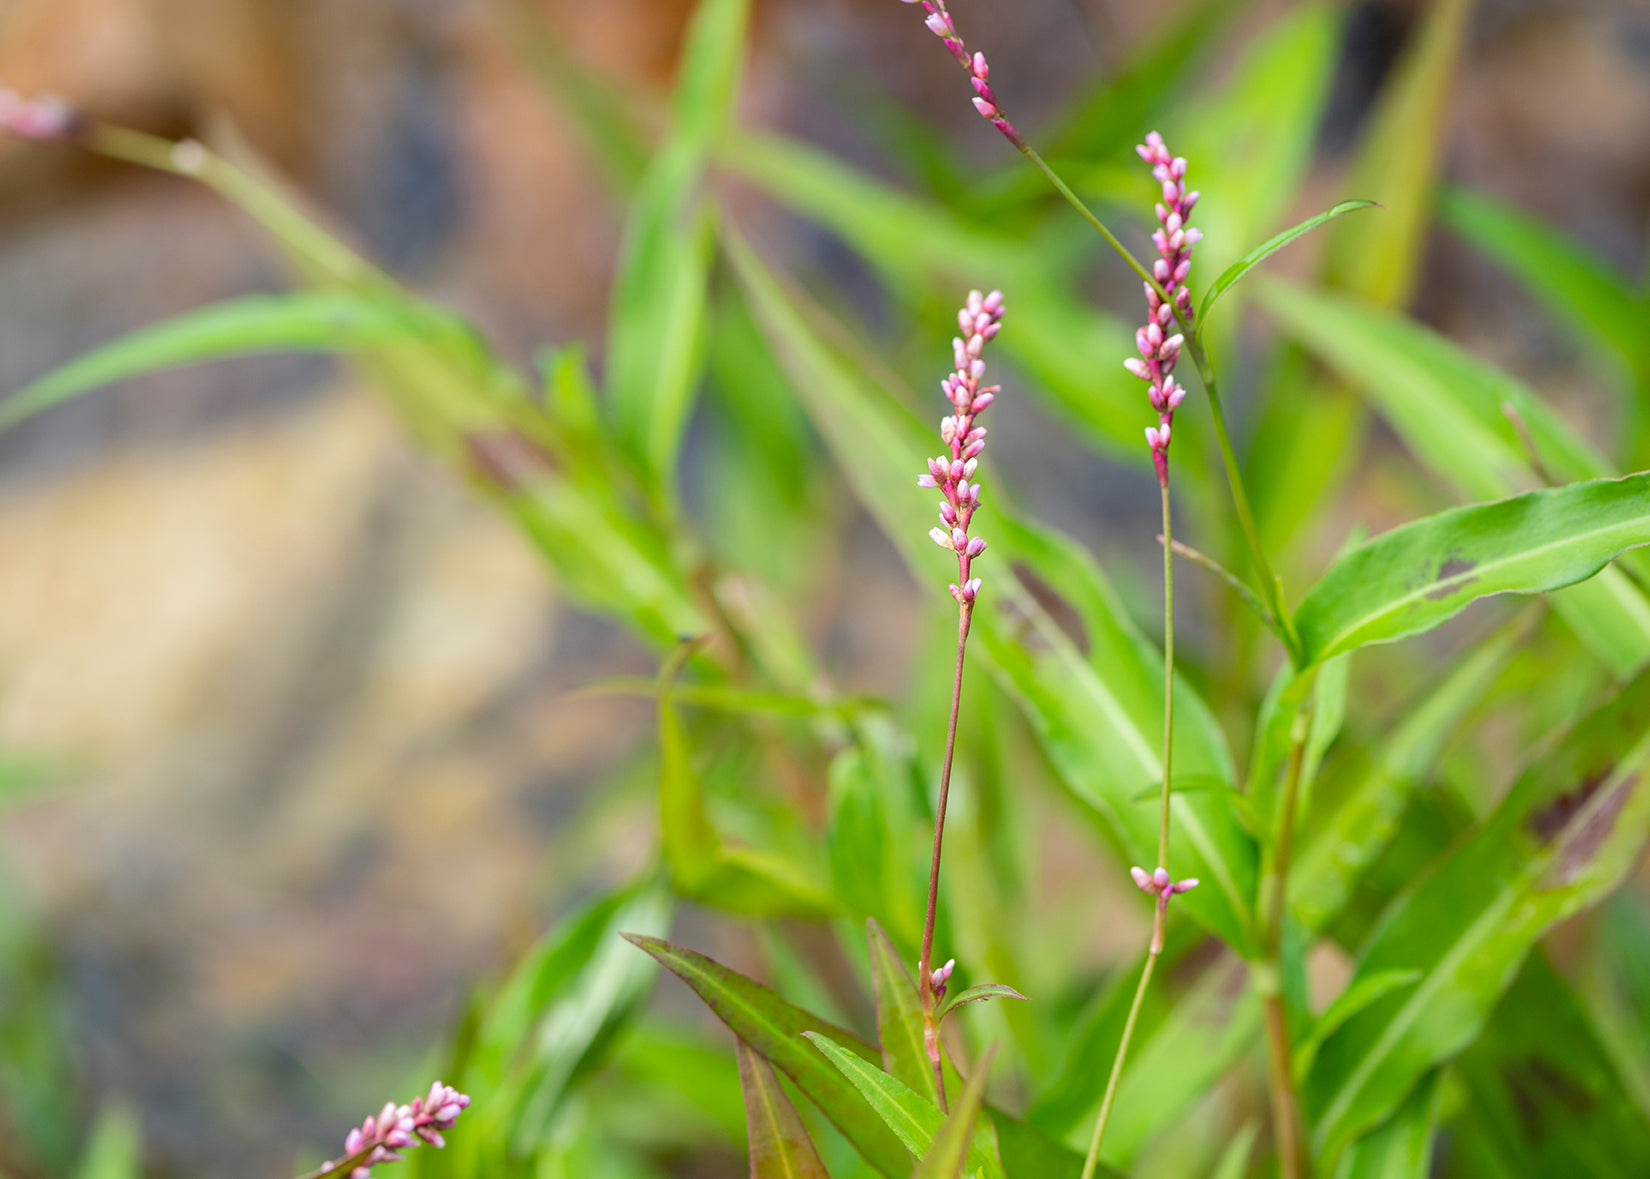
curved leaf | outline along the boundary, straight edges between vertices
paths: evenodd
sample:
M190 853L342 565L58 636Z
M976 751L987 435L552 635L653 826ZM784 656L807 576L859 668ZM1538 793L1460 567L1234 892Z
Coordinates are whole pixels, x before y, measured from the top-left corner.
M925 1047L922 1010L917 984L882 928L873 919L867 921L870 966L884 1070L933 1103L939 1102L931 1063Z
M1552 590L1591 578L1620 552L1650 542L1650 472L1614 480L1597 480L1443 512L1387 532L1338 560L1310 592L1296 614L1296 624L1309 665L1364 645L1398 639L1435 627L1480 597L1503 592L1530 593Z
M1433 1131L1437 1113L1440 1071L1435 1070L1423 1080L1387 1122L1363 1137L1348 1151L1336 1173L1336 1179L1427 1179L1431 1174Z
M1353 982L1404 968L1422 972L1417 984L1388 994L1352 1017L1322 1044L1305 1089L1317 1153L1330 1156L1396 1109L1424 1073L1462 1051L1476 1038L1535 941L1554 924L1603 898L1632 870L1650 832L1650 672L1640 675L1523 773L1496 811L1391 905L1361 956Z
M805 1032L805 1036L841 1071L912 1154L920 1160L929 1150L947 1118L940 1108L861 1057L841 1047L820 1032ZM991 1146L989 1126L973 1138L967 1152L967 1163L971 1170L1001 1179L1002 1169Z
M1378 202L1365 199L1353 199L1338 203L1326 211L1304 221L1272 237L1223 271L1206 293L1198 313L1200 323L1206 318L1211 308L1224 292L1244 277L1248 271L1270 256L1324 223L1351 212L1378 206Z
M939 1013L939 1019L943 1019L956 1009L969 1004L999 998L1013 999L1029 1001L1029 997L1006 984L988 983L970 987L956 995Z
M837 1050L868 1062L877 1059L877 1050L851 1033L786 1002L775 992L703 955L658 938L625 933L623 937L651 955L689 985L733 1033L790 1078L814 1102L875 1170L892 1179L909 1174L911 1155L845 1078L801 1039L806 1033L827 1033L834 1044L848 1046Z
M796 1110L786 1095L771 1066L743 1041L738 1040L737 1049L740 1078L746 1104L751 1179L830 1179Z
M88 352L0 400L0 431L79 394L125 379L180 365L244 355L298 351L344 353L418 341L423 334L458 331L458 322L411 301L340 291L314 291L280 295L255 295L220 302L138 330Z
M913 1179L961 1179L974 1137L974 1129L983 1101L984 1089L997 1051L994 1046L986 1052L977 1063L956 1104L935 1136L931 1147L923 1157Z

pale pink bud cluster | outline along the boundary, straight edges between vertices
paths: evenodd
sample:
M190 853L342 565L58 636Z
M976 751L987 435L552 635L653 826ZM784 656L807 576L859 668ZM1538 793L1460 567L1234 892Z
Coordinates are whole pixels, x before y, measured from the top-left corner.
M989 67L982 53L976 52L970 55L942 0L901 0L905 3L920 3L927 14L925 24L944 44L947 49L969 75L976 94L973 103L977 111L1018 147L1023 145L1021 138L1003 113L989 82Z
M942 966L933 970L930 976L931 987L936 1004L943 999L949 980L953 973L955 965L955 959L950 959Z
M1140 357L1124 361L1130 373L1149 383L1150 402L1159 415L1159 425L1144 430L1161 485L1167 485L1167 454L1174 411L1184 398L1184 390L1171 376L1184 340L1182 334L1169 332L1177 317L1189 326L1193 317L1192 297L1185 281L1190 270L1192 249L1202 237L1201 231L1186 224L1200 194L1185 190L1186 158L1172 156L1160 135L1154 131L1135 150L1152 168L1152 174L1161 184L1162 199L1155 207L1160 225L1151 238L1159 253L1152 275L1168 299L1149 283L1144 284L1149 311L1148 322L1135 334Z
M402 1149L424 1143L440 1148L446 1144L442 1132L451 1129L461 1113L470 1103L470 1097L438 1081L432 1084L427 1094L406 1105L387 1103L376 1116L369 1116L346 1137L344 1158L322 1166L320 1174L329 1174L347 1167L349 1179L369 1179L371 1167L379 1163L398 1161Z
M1159 866L1154 873L1148 874L1143 868L1136 866L1130 869L1131 875L1138 887L1143 891L1158 898L1159 907L1166 910L1170 898L1177 894L1187 892L1199 885L1198 878L1189 878L1179 881L1171 881L1169 874L1164 867Z
M986 368L982 355L986 343L998 334L1004 309L1002 292L993 290L988 296L972 290L958 316L960 335L953 340L955 370L942 381L942 388L954 412L941 420L940 433L950 453L928 460L928 471L917 478L919 487L942 490L939 525L928 534L939 546L956 553L960 578L949 589L960 605L971 606L979 592L980 579L971 577L971 561L986 551L986 540L968 535L973 516L979 505L980 487L975 478L987 431L975 422L1000 391L1000 386L981 387Z
M70 138L80 128L80 120L73 110L58 98L49 95L28 100L11 89L0 85L0 130L36 141L56 141Z

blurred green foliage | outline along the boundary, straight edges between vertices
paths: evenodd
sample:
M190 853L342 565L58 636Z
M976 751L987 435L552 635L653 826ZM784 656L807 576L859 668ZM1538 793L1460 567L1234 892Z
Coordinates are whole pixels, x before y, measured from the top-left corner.
M735 118L749 12L746 0L704 0L692 25L669 111L642 111L538 37L526 42L629 203L600 381L576 346L547 355L541 385L510 371L472 327L407 290L303 218L249 161L100 127L94 148L209 184L259 222L283 250L302 289L210 307L111 344L0 402L3 425L121 376L213 357L294 348L348 354L432 454L515 521L577 602L628 627L659 653L659 679L606 685L658 699L658 856L642 877L571 912L499 983L479 988L446 1053L441 1076L476 1098L445 1151L418 1150L406 1166L422 1176L663 1176L682 1152L745 1149L756 1175L1075 1175L1138 969L1095 978L1062 922L1069 907L1098 904L1085 879L1154 859L1164 671L1149 628L1091 553L1033 518L991 474L991 566L975 643L940 921L964 985L993 979L1034 1001L971 1005L951 1021L955 1112L943 1115L922 1050L912 977L936 764L943 643L922 639L908 697L868 702L835 688L808 631L821 567L858 512L875 522L927 592L944 587L914 479L932 443L910 388L927 389L961 288L986 282L1008 291L1013 395L1032 397L1083 446L1144 470L1139 393L1121 370L1131 327L1082 295L1106 263L1065 208L1017 158L971 182L943 139L893 111L880 124L907 187ZM1277 796L1293 718L1310 710L1298 855L1288 882L1282 982L1316 1170L1336 1176L1645 1174L1650 1166L1647 928L1642 903L1624 898L1605 909L1618 941L1590 936L1572 978L1553 970L1540 944L1554 924L1603 902L1629 873L1649 833L1650 605L1639 546L1650 542L1650 474L1616 479L1650 454L1649 291L1544 225L1479 193L1438 190L1438 159L1469 2L1440 0L1385 85L1337 194L1386 206L1322 225L1322 261L1305 280L1235 280L1291 242L1345 18L1335 4L1299 4L1244 45L1231 72L1191 71L1214 52L1237 5L1195 5L1134 63L1076 96L1045 135L1048 157L1086 198L1137 223L1151 196L1128 149L1153 124L1187 147L1202 191L1204 309L1224 295L1208 340L1219 368L1257 373L1244 462L1300 641L1291 667L1242 596L1221 589L1177 683L1173 864L1204 884L1176 905L1163 989L1148 993L1103 1163L1141 1176L1268 1175L1277 1164L1262 1124L1261 883L1288 816ZM1429 232L1439 219L1517 278L1600 365L1631 427L1600 448L1530 389L1405 314ZM871 331L855 298L818 273L787 274L720 200L729 175L852 250L881 285L886 321ZM1377 420L1408 452L1413 523L1373 539L1333 535L1340 497ZM759 936L771 988L663 939L684 901ZM1250 577L1214 462L1181 464L1187 530L1216 560ZM1095 863L1051 902L1034 872L1054 823L1092 835ZM81 1175L135 1174L129 1123L110 1113L87 1146ZM739 1039L738 1051L673 1004L652 1004L658 961L686 982ZM1448 757L1486 742L1517 751L1523 773L1503 796L1483 758L1451 777ZM1350 964L1339 995L1315 1011L1305 984L1309 954ZM59 1079L48 1063L2 1081L13 1111L48 1098ZM703 487L683 476L684 438L695 417L707 422ZM1477 605L1444 636L1413 640L1488 594L1544 594L1536 606ZM1188 402L1185 454L1211 453L1207 416ZM1581 663L1595 698L1578 714L1572 681L1548 672ZM63 1157L53 1117L29 1117L44 1157ZM1239 327L1252 294L1270 329L1250 340ZM773 787L779 765L803 784L800 796ZM35 1043L8 1003L5 1035ZM878 356L873 338L919 341Z

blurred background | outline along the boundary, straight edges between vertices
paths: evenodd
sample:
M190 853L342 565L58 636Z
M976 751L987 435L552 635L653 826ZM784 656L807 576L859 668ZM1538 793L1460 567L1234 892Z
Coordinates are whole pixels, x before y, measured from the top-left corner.
M433 1058L472 981L500 971L552 917L588 891L634 874L653 849L639 782L592 807L653 731L650 706L579 694L593 677L654 671L649 652L612 624L569 607L520 536L411 444L391 414L328 360L273 356L166 373L72 402L0 438L0 1069L54 1079L36 1108L0 1108L0 1174L43 1177L110 1102L138 1111L151 1173L270 1175L323 1150ZM170 136L242 136L356 244L420 291L473 317L505 355L527 366L543 344L601 339L624 204L556 96L559 61L598 73L646 109L662 104L691 4L669 0L0 0L0 81L26 94L49 91L98 116ZM1650 219L1650 9L1640 0L1480 0L1472 9L1448 103L1441 172L1557 225L1629 275L1642 279ZM214 299L285 286L279 261L241 215L200 188L58 147L0 141L0 391L8 391L109 337ZM1002 170L1008 149L972 112L954 65L896 0L760 0L741 113L903 185L912 174L911 137L938 136L983 170ZM1094 73L1118 72L1190 5L1119 0L956 0L952 8L1023 128L1035 129ZM1414 314L1545 393L1591 438L1612 429L1600 368L1505 274L1444 230L1431 232L1413 293ZM1131 468L1096 459L1050 416L1031 410L993 422L998 469L1041 514L1103 553L1149 618L1153 489ZM811 629L839 685L874 694L902 691L920 615L917 591L889 546L845 504L837 507L848 540ZM1387 0L1350 5L1300 210L1347 195L1339 181L1371 105L1429 5ZM766 248L873 308L881 296L869 270L828 233L736 192ZM1217 78L1290 4L1245 3L1200 69ZM1347 511L1380 523L1399 511L1378 438ZM1136 942L1133 926L1089 921L1097 956ZM1084 851L1055 843L1050 871L1081 871ZM1131 316L1132 283L1096 295ZM21 1149L12 1128L26 1121L47 1145ZM689 479L705 430L689 432Z

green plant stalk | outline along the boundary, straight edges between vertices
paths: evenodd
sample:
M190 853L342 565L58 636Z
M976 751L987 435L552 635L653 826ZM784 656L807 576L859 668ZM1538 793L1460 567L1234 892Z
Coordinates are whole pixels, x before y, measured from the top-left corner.
M1261 896L1267 910L1265 954L1254 973L1263 998L1269 1051L1270 1097L1281 1179L1310 1179L1310 1162L1304 1153L1298 1099L1294 1084L1291 1049L1282 990L1282 941L1286 910L1287 885L1306 744L1310 728L1310 697L1297 709L1291 730L1291 747L1287 766L1282 810L1274 840L1274 847L1261 882Z
M919 989L923 1013L924 1043L935 1076L936 1090L942 1111L947 1109L937 1004L932 979L932 948L936 919L944 827L955 747L961 696L966 645L971 623L972 603L964 599L959 604L958 639L951 703L939 787L923 937L919 962Z
M1173 544L1169 488L1166 480L1161 486L1164 569L1165 626L1164 633L1164 705L1163 768L1157 865L1167 867L1171 796L1173 718L1174 635ZM1139 1011L1156 963L1164 944L1167 905L1160 900L1155 906L1153 930L1146 962L1130 1010L1109 1077L1081 1179L1092 1179L1098 1164L1100 1150Z

